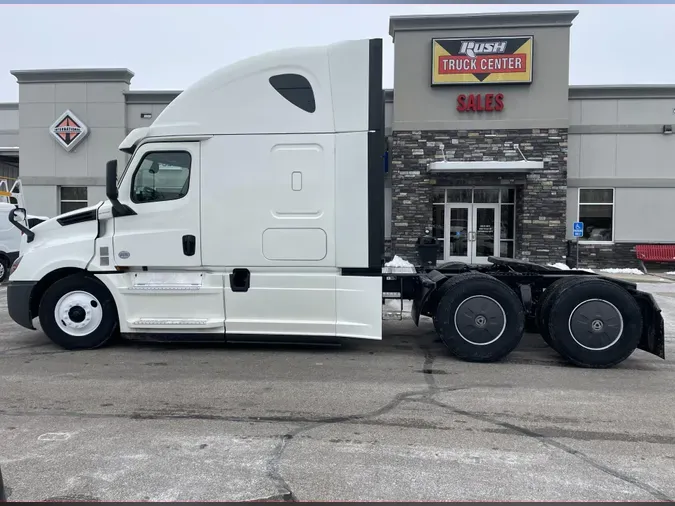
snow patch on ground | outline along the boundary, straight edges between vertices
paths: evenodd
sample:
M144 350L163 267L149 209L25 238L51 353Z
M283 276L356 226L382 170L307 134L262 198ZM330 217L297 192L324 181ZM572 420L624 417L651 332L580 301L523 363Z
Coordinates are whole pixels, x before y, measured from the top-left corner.
M556 268L562 270L570 270L568 266L566 264L560 263L556 263L554 264L547 264L547 266Z
M644 273L638 269L634 268L608 268L606 269L601 269L601 272L604 272L614 274L623 274L640 275L644 275Z
M621 274L640 275L644 275L644 273L638 269L634 268L608 268L604 269L600 269L600 272L611 274ZM571 270L566 264L558 262L553 264L547 264L547 266L556 268L560 270ZM579 268L575 270L580 270L588 272L594 273L595 271L591 269ZM669 274L675 274L675 272Z
M547 264L548 267L552 267L556 268L560 270L570 270L570 269L566 264L558 262L559 263L551 264ZM594 271L591 269L590 269L579 268L574 270L580 270L593 273Z
M413 264L400 257L396 254L393 259L389 262L387 262L383 268L383 273L409 273L407 272L415 273L416 270Z

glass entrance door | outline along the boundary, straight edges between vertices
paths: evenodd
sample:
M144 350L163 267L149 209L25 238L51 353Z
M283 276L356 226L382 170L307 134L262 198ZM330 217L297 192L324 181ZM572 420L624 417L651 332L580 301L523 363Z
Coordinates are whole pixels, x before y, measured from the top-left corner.
M469 238L471 227L471 205L463 204L449 204L446 206L445 229L446 236L444 241L445 245L444 259L451 261L470 263L471 259L471 255Z
M488 257L493 256L499 256L497 249L497 237L496 232L497 214L498 204L474 204L473 207L471 232L470 236L471 250L471 263L488 263Z
M488 256L514 258L515 248L515 189L506 187L502 188L492 188L488 187L472 188L439 188L434 190L433 213L434 236L442 243L438 256L438 262L487 263Z

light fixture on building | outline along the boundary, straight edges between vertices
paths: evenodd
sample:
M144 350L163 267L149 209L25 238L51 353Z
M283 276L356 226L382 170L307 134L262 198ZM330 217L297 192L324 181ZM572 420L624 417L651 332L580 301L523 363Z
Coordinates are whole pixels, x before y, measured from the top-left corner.
M152 114L150 113L141 113L141 118L144 119L148 119L152 118Z
M667 134L666 135L674 133L673 132L672 125L664 125L663 128L663 134Z
M440 152L442 156L444 162L447 161L445 152L444 147L445 147L443 143L439 143L438 146Z

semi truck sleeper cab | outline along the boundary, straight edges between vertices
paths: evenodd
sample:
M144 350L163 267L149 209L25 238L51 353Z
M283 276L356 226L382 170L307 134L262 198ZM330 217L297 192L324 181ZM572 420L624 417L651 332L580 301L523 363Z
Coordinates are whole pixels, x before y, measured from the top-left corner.
M133 130L120 145L121 154L106 165L107 201L49 219L23 234L20 255L12 267L8 289L8 311L16 323L33 330L35 317L50 340L69 350L101 347L114 337L220 341L284 339L382 339L382 294L396 290L400 297L413 300L413 319L428 316L452 354L467 361L501 360L517 346L527 325L536 328L555 350L578 366L605 367L620 363L638 347L664 359L663 319L652 297L625 283L580 271L564 271L513 260L493 259L491 267L456 264L404 274L383 273L384 241L384 187L382 159L385 149L381 38L343 42L321 47L288 49L243 60L206 76L182 92L149 127ZM130 158L118 176L117 164L126 154ZM21 210L10 215L19 228Z

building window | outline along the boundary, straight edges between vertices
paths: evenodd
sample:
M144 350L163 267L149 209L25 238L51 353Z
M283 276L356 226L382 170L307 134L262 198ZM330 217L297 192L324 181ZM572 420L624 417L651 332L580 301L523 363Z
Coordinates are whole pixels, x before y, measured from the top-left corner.
M190 153L183 151L170 152L165 151L145 153L133 177L131 198L134 203L142 203L159 202L179 199L187 195L189 187L191 159Z
M60 212L61 214L87 207L88 206L87 187L60 187Z
M438 241L437 260L443 260L444 256L444 246L445 242L444 238L445 234L445 201L446 197L444 189L440 189L434 188L433 193L432 226L431 235Z
M499 248L500 248L499 257L514 258L515 254L515 189L511 188L502 188L500 191L500 231Z
M287 100L297 107L307 112L311 113L315 112L316 108L314 93L310 83L305 77L297 74L279 74L269 78L269 81L273 88Z
M584 224L584 232L583 236L580 240L592 242L613 242L614 194L614 189L581 189L580 187L579 192L578 220Z

